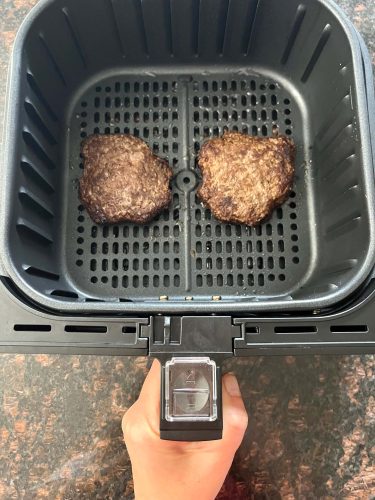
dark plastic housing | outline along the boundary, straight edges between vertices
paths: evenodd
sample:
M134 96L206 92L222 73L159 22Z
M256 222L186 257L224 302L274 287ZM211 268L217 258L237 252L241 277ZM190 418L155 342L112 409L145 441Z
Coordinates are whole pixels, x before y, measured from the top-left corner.
M374 267L374 177L365 81L360 43L352 26L331 1L259 0L41 0L24 23L16 40L9 83L2 189L1 252L4 273L30 298L45 307L72 312L125 312L142 313L293 311L317 309L334 305L359 288ZM217 223L194 196L199 180L196 158L203 141L228 129L267 137L278 131L293 138L297 147L297 174L292 198L267 221L256 229ZM81 172L80 143L90 133L120 133L139 135L174 167L173 207L148 226L122 225L97 228L79 204L77 184Z

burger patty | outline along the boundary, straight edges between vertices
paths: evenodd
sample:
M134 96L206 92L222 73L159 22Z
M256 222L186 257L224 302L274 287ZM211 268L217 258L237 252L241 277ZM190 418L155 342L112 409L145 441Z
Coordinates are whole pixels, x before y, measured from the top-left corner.
M117 223L128 221L141 224L149 221L169 206L171 199L170 181L172 177L172 171L167 162L154 155L145 142L138 138L128 135L116 134L118 135L92 135L85 140L82 147L82 153L84 161L84 171L80 183L80 197L92 220L96 223Z
M202 146L198 161L203 177L203 182L198 191L198 195L202 201L212 212L217 219L223 222L245 224L251 226L257 225L272 214L273 210L287 199L292 188L294 173L295 146L291 140L282 136L270 138L254 137L235 132L225 133L221 138L211 139Z

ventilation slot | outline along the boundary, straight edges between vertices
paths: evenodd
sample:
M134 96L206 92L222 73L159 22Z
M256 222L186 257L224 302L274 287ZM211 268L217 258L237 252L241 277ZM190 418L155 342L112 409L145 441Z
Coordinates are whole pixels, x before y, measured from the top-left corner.
M256 0L256 1L251 3L255 6L254 7L249 13L249 19L247 25L249 28L248 34L243 38L245 39L244 46L244 55L248 55L250 52L253 39L255 25L256 23L256 18L260 2L260 0Z
M87 67L85 52L84 52L82 44L77 30L73 24L71 17L67 8L65 6L62 10L65 19L71 36L82 63L85 68Z
M143 9L144 3L141 1L137 1L136 0L135 5L137 12L137 14L136 19L139 20L139 28L140 32L142 35L143 46L146 56L149 56L149 46L147 36L147 32L145 22L144 10Z
M306 68L301 80L304 84L310 76L322 53L324 48L327 43L331 33L332 28L328 23L324 29L322 33L321 37Z
M121 28L119 24L118 20L120 17L119 13L116 12L116 4L114 0L109 0L110 14L114 28L113 33L114 31L120 50L120 52L124 58L126 54L126 53L123 41L121 35Z
M245 334L250 335L260 334L259 333L259 328L260 327L256 326L245 324Z
M274 332L278 334L304 334L317 333L317 327L315 326L309 326L299 325L297 326L282 326L276 327L274 328Z
M166 36L169 52L172 57L174 54L173 40L172 33L172 19L171 4L170 0L168 0L164 2L165 16L165 20Z
M34 195L25 191L21 191L19 194L19 198L22 204L29 209L36 213L40 216L44 218L50 219L54 217L53 213L45 204Z
M56 296L66 298L72 298L77 299L78 297L78 295L76 293L68 291L60 290L55 290L51 292L51 296Z
M52 244L53 240L51 236L47 233L33 224L29 222L22 219L19 219L16 226L19 234L24 236L30 239L39 244L48 245Z
M108 330L106 326L86 325L66 325L65 328L65 332L70 333L107 333L107 329Z
M43 148L30 132L25 129L22 134L25 143L34 153L46 166L46 167L50 169L54 169L55 165Z
M296 41L297 37L299 33L306 13L306 7L303 5L299 5L296 14L292 29L289 37L285 51L281 60L282 64L286 64L288 60Z
M218 54L223 55L225 41L226 37L227 29L228 18L229 8L230 3L229 0L225 0L221 2L221 11L219 17L219 25L226 27L219 33L218 46Z
M24 105L27 114L30 119L38 129L42 133L49 143L49 144L53 146L57 144L56 140L45 123L36 109L31 102L25 101Z
M54 188L50 183L45 177L38 169L38 168L33 165L28 161L22 159L21 164L21 168L25 175L34 182L34 183L48 194L54 193Z
M125 326L122 328L122 332L126 334L135 334L137 331L137 326L135 325L127 325L129 326Z
M367 325L332 325L329 330L333 333L368 333L369 329Z
M27 72L27 81L31 89L34 93L35 95L42 104L46 110L49 114L53 121L58 121L57 117L55 113L52 109L50 105L46 100L43 93L40 89L40 88L31 72Z
M14 331L19 332L51 332L52 328L51 325L45 325L47 324L42 325L32 324L34 325L26 324L17 324L15 325L14 326Z
M57 62L55 57L52 53L45 39L43 34L42 33L39 35L39 39L47 55L48 59L51 63L51 64L57 75L64 87L66 87L67 86L66 81L62 72Z
M57 281L59 280L59 275L50 272L42 269L30 266L30 267L25 268L25 272L33 276L34 276L50 280Z
M347 232L351 230L351 226L356 223L358 223L361 219L361 215L358 211L354 213L349 215L345 217L328 227L325 232L326 233L326 237L331 239L335 236L338 236Z

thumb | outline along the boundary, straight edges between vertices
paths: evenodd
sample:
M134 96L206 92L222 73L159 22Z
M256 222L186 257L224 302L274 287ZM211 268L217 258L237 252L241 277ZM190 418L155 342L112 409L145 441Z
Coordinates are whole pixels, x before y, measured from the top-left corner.
M248 417L242 397L237 379L234 374L230 373L223 376L222 383L223 413L223 441L226 441L233 450L234 453L240 445L243 439L248 423Z

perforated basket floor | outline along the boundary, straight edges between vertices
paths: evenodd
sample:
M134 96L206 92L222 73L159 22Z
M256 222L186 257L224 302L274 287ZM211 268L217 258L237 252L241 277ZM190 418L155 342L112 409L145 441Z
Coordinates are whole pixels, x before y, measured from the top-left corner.
M82 96L73 112L70 128L68 203L65 250L69 277L79 294L94 298L123 299L172 297L189 299L193 297L219 298L266 296L285 296L300 287L310 265L312 240L315 236L308 227L308 197L303 159L305 152L302 140L294 131L303 130L300 111L288 93L276 82L256 76L226 75L211 77L193 75L185 77L159 76L110 78L94 85ZM269 136L277 132L293 137L297 145L297 173L294 190L289 200L275 212L270 220L254 229L243 226L218 223L195 197L200 175L195 162L201 145L208 138L221 135L226 130L238 130L252 135ZM80 151L82 139L93 133L107 134L129 133L144 139L156 154L167 159L174 170L173 189L173 206L150 224L143 226L128 224L101 227L94 224L81 205L78 196L78 182L83 167Z

